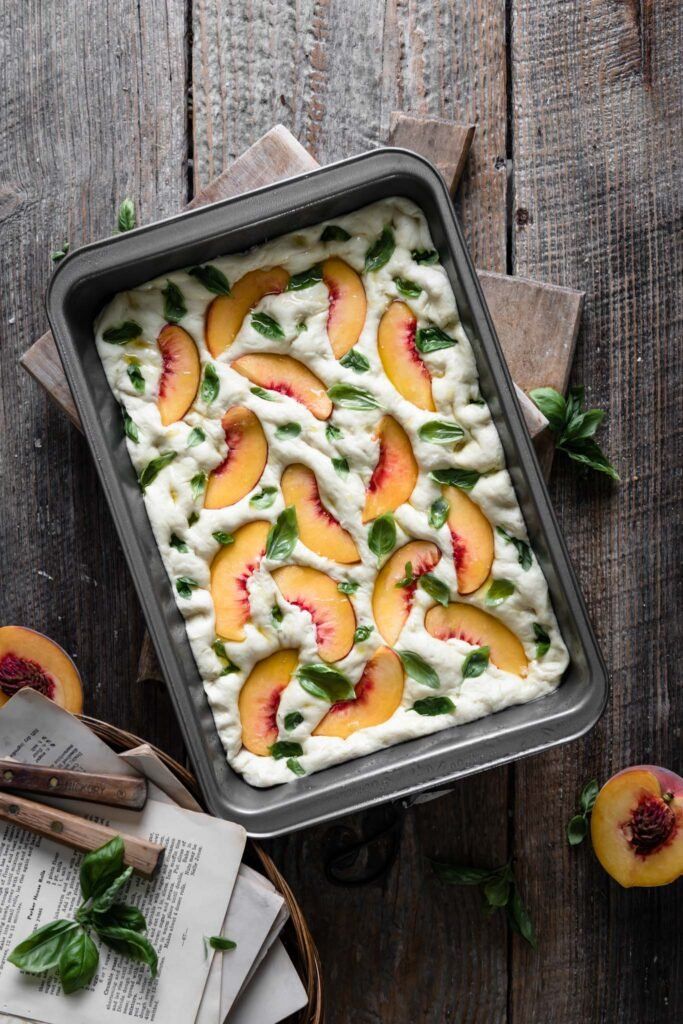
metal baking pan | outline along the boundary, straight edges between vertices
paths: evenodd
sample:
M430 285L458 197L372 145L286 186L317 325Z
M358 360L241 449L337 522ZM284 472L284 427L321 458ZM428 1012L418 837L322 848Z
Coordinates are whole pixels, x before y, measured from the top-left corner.
M47 292L47 313L73 395L204 797L212 813L241 823L255 837L275 836L398 797L415 794L579 737L597 722L606 701L606 672L492 324L446 188L434 166L415 154L400 149L381 149L85 247L68 256L55 271ZM253 788L229 767L149 522L125 444L120 409L111 392L94 344L93 320L114 294L171 271L244 250L280 235L339 216L392 195L408 197L422 208L452 285L464 327L474 348L483 392L499 432L533 547L546 575L554 608L571 660L562 683L552 695L422 738L411 740L270 790Z

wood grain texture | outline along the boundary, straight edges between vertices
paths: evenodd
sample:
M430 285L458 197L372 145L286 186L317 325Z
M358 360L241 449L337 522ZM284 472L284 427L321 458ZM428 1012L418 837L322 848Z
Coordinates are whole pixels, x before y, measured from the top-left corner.
M433 162L443 177L450 192L454 195L463 172L475 132L475 125L461 125L447 119L418 117L395 111L391 114L387 139L387 145L412 150L426 156Z
M57 797L79 799L111 806L124 807L138 810L144 807L147 797L147 781L143 776L93 773L31 764L24 764L11 760L0 760L0 789L49 795Z

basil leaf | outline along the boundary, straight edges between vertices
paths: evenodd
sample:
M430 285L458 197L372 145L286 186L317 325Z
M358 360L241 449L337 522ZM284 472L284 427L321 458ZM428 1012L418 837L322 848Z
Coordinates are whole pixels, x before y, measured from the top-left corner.
M429 475L432 480L441 485L450 486L454 486L466 491L472 490L479 479L481 474L477 470L472 470L453 468L446 468L432 471Z
M203 379L200 390L200 394L202 399L207 405L212 403L218 396L220 388L220 380L216 370L213 364L208 363L205 368Z
M261 335L269 339L284 339L285 333L277 320L270 316L264 312L255 312L251 318L251 326Z
M485 899L489 906L493 908L503 907L507 905L510 894L510 878L506 870L495 875L483 884L483 891Z
M337 587L338 591L342 593L347 595L355 593L358 590L359 586L358 582L347 580L338 582Z
M300 756L303 754L303 748L299 742L278 740L268 748L271 755L275 760L280 760L286 758Z
M84 929L80 926L68 934L68 938L62 949L58 965L59 978L64 992L69 994L85 987L90 983L97 970L99 962L99 953L95 944Z
M177 456L176 451L168 451L151 460L143 470L139 478L139 483L143 491L155 480L161 470L171 463Z
M455 710L455 705L449 697L443 696L431 696L416 701L410 710L414 711L423 716L437 716L449 713Z
M188 526L190 527L194 526L196 522L198 522L200 517L198 511L193 511L188 518Z
M214 652L218 657L228 661L228 656L225 648L224 643L221 639L217 639L212 643L212 648Z
M437 690L440 686L440 680L438 675L434 669L417 653L409 650L397 651L407 674L421 684Z
M396 277L394 280L397 290L402 297L411 298L416 298L421 294L422 288L414 281L404 278Z
M164 299L164 316L166 320L172 323L179 323L181 319L186 315L187 309L182 291L175 283L167 279L166 287L161 291Z
M283 621L284 614L281 608L277 604L272 607L271 612L271 618L273 622L276 627Z
M235 664L229 657L227 663L220 673L221 676L229 675L240 671L239 666Z
M340 407L357 410L370 410L375 408L379 408L379 404L375 396L365 389L349 384L339 383L332 386L327 393L328 397Z
M536 641L536 657L541 658L546 654L550 647L550 637L545 627L537 623L533 623L534 636Z
M113 903L106 911L99 913L95 911L96 916L95 927L122 927L138 931L146 931L147 925L145 917L137 907L121 903Z
M338 440L344 437L343 432L339 428L332 424L328 424L326 427L326 437L328 441Z
M197 500L205 490L207 483L207 478L205 472L199 472L193 476L190 482L192 496L194 500Z
M508 579L498 579L493 581L486 594L485 604L490 607L494 607L500 604L514 593L515 589L515 585Z
M432 861L432 866L440 880L448 884L472 886L483 884L492 876L493 872L488 869L469 867L442 862Z
M36 930L13 949L7 957L8 961L16 967L31 974L38 974L56 967L61 953L69 939L70 934L78 927L77 921L69 920L58 920L42 926Z
M234 536L231 534L224 531L216 531L212 533L213 538L221 545L226 546L234 543Z
M267 486L262 488L260 492L250 498L249 502L250 506L260 509L266 509L272 506L275 502L278 491L277 487Z
M428 521L430 526L435 529L440 529L447 520L450 510L450 503L442 497L437 499L431 504L429 512Z
M127 320L118 325L107 328L102 335L104 341L113 344L121 345L138 338L142 332L142 326L133 320Z
M580 795L580 805L584 813L587 814L591 812L594 806L600 788L596 779L593 779L585 785Z
M296 330L297 334L301 334L305 331L308 331L308 327L305 320L300 320L296 325Z
M306 771L300 763L297 758L293 757L288 758L286 763L289 770L293 772L296 776L304 776L306 773Z
M366 253L364 269L365 273L375 272L385 266L391 258L395 249L395 241L393 233L390 227L385 227L380 235Z
M597 443L591 437L575 441L558 444L557 449L563 452L571 459L596 471L603 473L616 481L620 480L619 474L609 462Z
M290 556L296 544L298 537L298 527L295 507L291 506L282 511L268 533L266 545L266 558L275 561L283 561Z
M66 240L63 244L61 249L50 252L50 258L54 263L58 263L66 257L69 251L70 247L70 243Z
M136 363L127 366L127 374L135 390L139 393L144 393L145 389L145 379L140 369L139 365Z
M320 264L317 264L307 270L291 276L286 291L299 291L310 287L322 281L322 268Z
M525 571L531 567L532 563L532 552L529 544L522 540L513 536L503 527L497 526L495 531L508 542L514 545L518 554L518 562Z
M596 409L591 409L584 412L576 414L567 424L561 434L560 439L560 444L570 441L580 440L592 437L604 419L605 415L604 410Z
M278 401L277 397L259 386L254 386L250 388L250 392L256 396L264 400L273 402Z
M336 669L326 664L319 663L300 666L298 673L298 678L302 687L311 695L320 699L333 703L345 700L353 700L356 696L354 688L346 676Z
M208 938L208 943L211 948L218 951L229 951L234 949L237 947L237 943L221 936L213 936Z
M374 630L374 626L362 625L357 627L354 633L353 640L354 644L360 643L366 641Z
M415 346L420 353L426 354L448 348L453 347L457 344L457 339L454 339L436 325L430 325L426 327L418 329L415 338Z
M433 265L439 263L439 255L436 250L430 249L432 250L412 250L411 253L412 259L417 263L423 265Z
M534 949L538 949L538 943L533 924L527 911L523 904L517 888L513 883L512 896L508 904L508 918L511 924L528 943Z
M136 220L135 205L133 200L129 198L125 198L121 203L119 207L117 219L117 228L119 233L124 233L136 227Z
M331 459L332 464L335 471L341 478L346 478L349 473L349 466L346 458L341 457Z
M176 589L178 594L181 598L189 600L192 596L192 591L199 586L198 582L191 578L183 576L176 579Z
M341 365L352 370L357 373L363 373L370 370L370 364L368 360L363 354L358 352L354 349L350 349L339 361Z
M431 597L440 604L446 608L450 600L450 592L448 586L440 579L431 573L424 573L419 580L419 586Z
M530 390L528 395L547 419L554 432L561 432L565 424L567 408L565 399L557 390L551 387L543 387Z
M223 272L213 265L208 264L201 266L194 266L188 270L188 274L197 280L211 293L217 295L230 295L231 293L229 281Z
M418 432L420 439L428 443L437 444L451 444L465 437L463 428L458 424L454 422L442 421L435 420L424 424L419 427Z
M158 962L158 957L149 939L136 930L118 926L106 926L96 927L98 935L104 943L118 953L149 966L152 977L156 977Z
M123 412L124 428L125 435L134 443L139 443L139 434L137 426L124 408Z
M203 442L206 438L205 432L200 427L195 427L189 432L187 439L187 447L189 448L194 447Z
M489 663L490 649L488 645L474 650L467 655L463 663L463 678L475 678L481 675L486 669Z
M351 236L346 230L339 226L334 224L330 224L325 227L320 237L320 241L324 242L337 241L341 241L341 242L349 240Z
M567 837L569 845L573 846L580 845L585 838L588 832L588 822L586 814L582 813L573 816L568 823L567 828Z
M392 551L396 545L397 537L395 522L391 513L386 513L373 521L368 538L368 545L373 554L377 557L378 561L385 555Z
M413 573L412 562L407 560L404 567L404 576L396 582L395 587L398 588L405 588L414 583L416 578Z
M301 432L301 424L294 422L289 422L276 428L275 434L278 439L285 439L290 437L294 438L299 436Z
M304 716L298 710L287 714L284 719L284 726L287 731L292 731L304 722Z
M122 871L112 882L106 890L93 900L92 907L92 912L102 912L107 910L112 906L120 892L128 882L132 874L133 869L129 866Z
M80 886L84 900L95 899L107 890L112 883L124 872L124 844L122 838L117 835L102 846L86 854L83 859L80 869Z

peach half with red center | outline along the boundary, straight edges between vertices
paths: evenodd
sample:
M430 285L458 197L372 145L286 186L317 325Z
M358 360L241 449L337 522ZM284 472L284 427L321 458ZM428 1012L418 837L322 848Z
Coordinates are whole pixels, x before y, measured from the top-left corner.
M345 739L356 731L381 724L391 718L400 705L404 687L404 671L399 657L387 647L380 647L366 664L361 677L355 688L356 699L335 703L314 730L313 735Z
M495 617L471 605L454 602L444 607L439 605L431 608L425 616L425 628L432 637L446 641L454 638L462 640L476 648L488 647L490 662L503 671L522 677L526 677L528 670L528 661L521 643L514 633Z
M31 688L42 694L73 714L81 714L83 707L83 691L81 677L72 660L60 646L44 635L26 627L9 625L0 628L0 708L16 693L23 688Z
M408 436L399 423L391 415L384 415L380 421L376 433L376 438L379 443L379 457L368 486L362 520L365 523L386 513L395 511L399 506L409 500L418 478L418 468Z
M250 752L259 756L268 756L270 746L278 740L277 716L282 692L289 683L297 664L299 653L295 650L288 649L278 651L256 664L241 689L238 701L238 705L242 729L242 744Z
M367 303L365 291L361 278L350 265L338 257L333 257L324 261L322 268L323 279L328 289L329 303L327 326L328 337L334 354L337 359L343 357L356 343L362 331L366 319Z
M360 561L360 556L356 545L348 531L343 528L322 503L316 478L312 470L301 464L292 464L286 468L281 479L281 487L286 506L294 506L296 513L300 540L304 545L317 554L342 564L353 564Z
M182 328L175 324L166 324L158 335L157 342L162 358L162 369L160 378L157 403L162 424L166 426L181 420L193 404L199 386L201 369L197 347L191 336Z
M232 286L230 295L220 295L211 302L206 315L205 332L207 346L213 357L218 357L231 345L238 333L247 314L267 295L283 293L289 282L289 273L280 266L269 269L259 269L248 272Z
M340 592L335 581L323 572L312 568L291 565L273 570L272 576L285 601L309 613L315 628L319 655L325 662L336 662L346 656L352 648L356 623L355 614L349 598Z
M411 309L402 301L393 301L383 315L379 324L377 341L378 351L386 376L399 393L407 400L419 408L428 411L436 411L432 395L432 383L429 371L422 360L415 345L415 340L417 329L417 320Z
M324 383L310 370L300 362L291 356L267 353L241 356L231 364L233 369L261 388L274 391L292 398L304 405L318 420L327 420L332 413L333 405L327 394Z
M449 511L447 523L451 535L454 561L458 582L458 592L463 595L474 593L488 578L494 558L494 537L491 524L479 506L458 487L445 487L442 494L449 504Z
M434 543L423 541L411 541L394 552L377 575L372 598L373 616L378 629L386 643L391 646L395 645L411 611L415 591L419 577L433 569L441 559L441 552ZM406 576L406 567L409 563L413 580L404 586L398 586L399 582Z
M223 639L236 642L243 641L245 637L244 627L250 616L250 608L247 584L250 577L258 567L265 552L266 541L270 525L267 521L256 521L246 524L235 531L233 543L222 548L212 561L210 586L215 612L216 633Z
M228 450L227 456L219 466L210 473L205 496L205 507L211 509L223 508L234 504L239 501L256 486L266 465L268 450L266 438L260 422L256 415L245 407L237 406L228 410L223 417L221 422Z
M683 779L669 770L654 765L641 765L625 769L612 777L598 793L591 815L591 837L594 850L603 868L623 887L649 887L666 885L683 875Z

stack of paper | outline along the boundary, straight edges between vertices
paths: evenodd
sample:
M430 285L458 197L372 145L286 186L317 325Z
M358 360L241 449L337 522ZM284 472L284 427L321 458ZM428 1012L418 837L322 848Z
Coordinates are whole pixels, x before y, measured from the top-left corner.
M159 956L158 975L152 979L147 968L100 946L100 964L93 982L85 989L65 997L55 977L26 975L7 962L9 952L36 928L58 918L70 917L80 902L78 879L79 854L0 822L0 1024L26 1019L51 1024L122 1024L125 1020L166 1024L274 1024L306 1005L306 993L278 936L288 916L284 901L268 880L241 862L247 836L241 827L204 814L192 796L147 745L118 756L79 721L33 690L23 689L0 712L0 758L94 772L143 773L149 781L149 799L141 813L77 801L51 801L60 806L125 832L165 844L166 852L157 876L150 883L134 876L124 898L139 907L148 921L148 936ZM221 934L238 944L232 951L212 953L204 939Z

